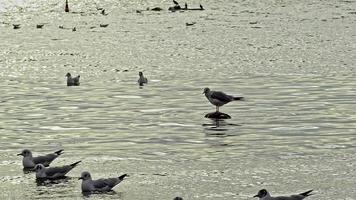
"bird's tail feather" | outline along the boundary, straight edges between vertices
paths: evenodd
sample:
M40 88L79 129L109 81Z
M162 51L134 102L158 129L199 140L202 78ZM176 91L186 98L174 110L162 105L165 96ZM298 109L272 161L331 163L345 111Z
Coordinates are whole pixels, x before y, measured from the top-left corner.
M61 150L59 150L55 152L54 153L58 155L61 155L63 150L62 148Z
M244 100L244 97L233 97L233 100Z
M310 190L303 193L300 193L300 195L305 196L305 197L313 195L314 194L309 194L314 190Z

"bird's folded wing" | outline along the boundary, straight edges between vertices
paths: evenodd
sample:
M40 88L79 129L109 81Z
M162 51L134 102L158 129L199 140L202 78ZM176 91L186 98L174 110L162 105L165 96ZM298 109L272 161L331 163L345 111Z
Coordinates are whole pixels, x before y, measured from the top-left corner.
M220 101L227 102L231 101L232 97L228 95L225 94L225 93L217 91L215 91L211 94L211 98L216 99Z

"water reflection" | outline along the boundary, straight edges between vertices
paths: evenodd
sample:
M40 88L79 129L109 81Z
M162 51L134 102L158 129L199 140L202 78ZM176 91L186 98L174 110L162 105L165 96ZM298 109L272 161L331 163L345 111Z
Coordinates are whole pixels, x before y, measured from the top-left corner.
M228 123L226 120L222 119L210 119L211 121L211 123L206 123L201 125L207 128L205 128L206 130L222 132L223 131L227 131L229 130L228 127L233 126L243 126L240 124ZM223 135L225 134L221 133L219 134L223 134ZM213 134L216 135L216 133Z
M53 185L65 183L67 183L73 178L65 176L64 177L57 179L49 179L45 178L41 179L42 178L37 178L36 181L37 186L44 186L51 187Z

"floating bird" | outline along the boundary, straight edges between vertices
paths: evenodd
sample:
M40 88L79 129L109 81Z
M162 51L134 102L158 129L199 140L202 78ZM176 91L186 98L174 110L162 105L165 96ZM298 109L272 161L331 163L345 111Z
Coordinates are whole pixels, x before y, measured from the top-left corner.
M66 0L65 5L65 12L69 12L68 0Z
M76 31L76 27L73 27L72 30L74 33Z
M259 197L260 200L301 200L309 196L310 196L314 194L310 194L313 190L306 191L306 192L295 195L287 196L289 197L283 196L275 197L271 197L269 193L266 189L263 189L259 191L257 195L253 196L255 197Z
M77 77L72 78L71 74L69 72L66 74L67 80L67 86L79 86L80 84L79 80L80 76L79 74Z
M191 22L193 23L186 23L186 26L191 26L197 23L195 22Z
M146 77L144 77L143 72L139 72L139 77L138 82L140 86L144 86L143 85L148 83L148 81Z
M82 176L78 179L82 179L82 185L81 185L83 194L84 193L93 192L104 192L111 191L113 187L114 187L124 180L124 177L128 175L126 174L124 174L116 178L112 178L93 180L89 172L82 172L81 175Z
M36 179L42 179L40 180L51 179L56 179L66 177L64 176L81 162L82 161L78 161L72 164L59 167L50 167L46 168L45 166L41 164L37 164L35 167L36 173Z
M181 197L176 197L172 200L183 200L183 198Z
M63 149L61 150L59 150L53 153L42 156L34 157L33 158L32 153L30 150L26 149L24 149L21 153L17 154L18 156L21 155L23 156L23 161L22 161L24 169L25 168L34 168L36 164L41 164L45 166L49 166L52 161L62 154Z
M13 29L19 29L20 28L20 24L13 24Z
M110 24L100 24L100 27L104 27L104 28L108 26Z
M219 112L219 107L232 101L238 100L242 100L245 98L241 97L236 97L229 95L226 94L222 92L218 91L213 91L208 88L205 88L203 94L205 94L205 95L210 102L212 104L216 106L216 112Z
M159 11L163 10L163 9L159 7L154 7L156 8L151 9L151 11Z
M105 9L102 9L101 12L102 15L107 15L105 13Z
M43 28L44 24L38 24L37 23L36 28L39 29Z

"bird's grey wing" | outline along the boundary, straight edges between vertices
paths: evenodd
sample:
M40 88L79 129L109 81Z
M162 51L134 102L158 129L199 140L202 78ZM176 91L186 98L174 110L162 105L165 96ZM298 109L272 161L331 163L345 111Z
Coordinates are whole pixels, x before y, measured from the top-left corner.
M48 168L46 170L46 176L49 177L56 177L65 176L65 174L69 172L73 167L69 166L64 166L60 167L56 167Z
M110 178L106 179L100 179L93 181L93 184L96 189L99 189L110 190L120 182L122 182L117 178Z
M58 155L56 154L46 154L48 155L35 157L34 156L33 161L36 164L43 164L44 166L48 166L54 159L58 157Z
M273 197L273 200L301 200L305 197L304 196L298 195L294 195L290 196L287 196L289 197L285 196Z
M217 91L213 91L211 95L211 98L216 99L223 102L228 102L232 100L232 96L228 95L225 94L225 93Z
M95 189L100 189L98 190L102 189L105 189L109 187L110 182L108 182L108 179L97 179L99 180L94 180L93 183L93 185Z

